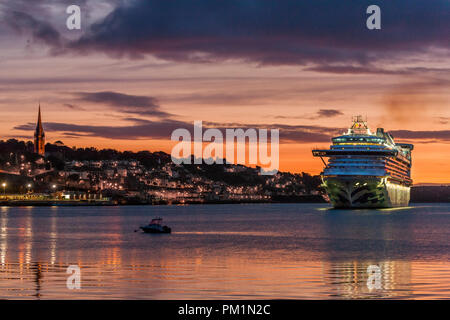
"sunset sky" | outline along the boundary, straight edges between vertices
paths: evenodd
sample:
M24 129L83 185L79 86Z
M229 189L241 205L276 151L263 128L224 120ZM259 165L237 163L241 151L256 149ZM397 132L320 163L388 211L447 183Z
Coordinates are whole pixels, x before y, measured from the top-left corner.
M397 141L413 143L413 178L415 183L450 183L450 110L449 106L450 62L450 4L449 0L355 1L318 0L313 1L219 0L145 0L140 1L66 0L0 0L0 139L31 139L37 116L37 107L40 100L47 142L62 140L67 146L109 148L131 150L170 151L174 143L169 140L175 128L192 129L194 120L201 120L211 127L280 128L280 170L319 174L323 163L311 155L311 148L329 145L331 137L347 128L353 115L364 114L373 130L380 126L392 132ZM82 14L82 30L67 30L65 9L71 4L80 5ZM366 8L374 3L381 7L381 30L368 30Z

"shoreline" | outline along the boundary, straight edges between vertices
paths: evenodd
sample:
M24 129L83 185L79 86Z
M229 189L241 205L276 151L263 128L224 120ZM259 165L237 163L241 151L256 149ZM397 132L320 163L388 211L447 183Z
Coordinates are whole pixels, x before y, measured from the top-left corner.
M110 206L133 205L180 205L203 204L231 204L254 203L326 203L322 196L318 195L300 195L298 196L275 196L271 199L263 200L222 200L218 199L204 200L205 199L193 200L144 200L135 198L103 199L82 199L74 200L52 199L44 199L40 200L32 199L19 199L15 200L11 199L4 200L0 200L0 206L16 207L37 206Z
M131 201L127 202L107 201L44 201L0 201L0 207L66 207L89 206L100 206L104 207L111 206L173 206L196 205L227 204L277 204L296 203L300 204L304 203L317 204L330 204L325 201L246 201L201 201L175 202L169 202L161 201L149 203L150 202L143 202ZM411 201L410 204L416 204L420 203L424 204L443 203L448 203L450 202L436 201L430 201L426 202L422 201Z

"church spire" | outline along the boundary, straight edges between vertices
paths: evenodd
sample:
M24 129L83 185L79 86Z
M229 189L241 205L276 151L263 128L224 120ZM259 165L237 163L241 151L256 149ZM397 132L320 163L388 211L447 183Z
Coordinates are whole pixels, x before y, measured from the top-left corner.
M41 109L40 104L39 102L38 113L38 120L36 130L37 131L43 132L43 130L41 118Z
M41 110L40 103L39 101L38 115L38 119L34 136L34 152L44 156L45 153L45 135L42 124L41 115Z

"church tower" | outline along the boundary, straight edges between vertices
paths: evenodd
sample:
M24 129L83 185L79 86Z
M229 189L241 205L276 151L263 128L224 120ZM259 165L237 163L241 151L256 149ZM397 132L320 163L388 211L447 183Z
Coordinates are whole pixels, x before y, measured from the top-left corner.
M44 156L45 152L45 135L42 124L41 120L41 116L40 105L39 103L38 119L34 136L34 152L39 154L40 155Z

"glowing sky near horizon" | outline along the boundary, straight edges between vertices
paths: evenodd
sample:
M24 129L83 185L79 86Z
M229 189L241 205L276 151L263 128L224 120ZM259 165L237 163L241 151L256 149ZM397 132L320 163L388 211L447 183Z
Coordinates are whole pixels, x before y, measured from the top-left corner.
M137 2L119 1L78 1L84 13L83 30L71 32L65 29L65 1L41 0L29 5L24 1L1 1L0 9L0 139L31 139L39 100L42 107L44 126L48 142L60 140L69 146L159 151L169 152L174 143L170 141L171 127L181 124L192 128L194 119L218 125L237 124L244 128L253 125L280 127L282 142L280 149L280 170L318 174L322 168L321 161L312 157L311 148L318 146L327 146L336 129L349 127L352 115L366 115L371 128L382 127L393 132L398 141L414 143L412 172L415 183L450 183L450 127L449 93L450 67L448 29L448 2L438 0L423 11L419 1L409 1L410 12L380 2L386 21L371 45L371 31L365 29L365 12L360 10L361 19L342 22L342 29L352 31L357 41L350 39L325 17L304 23L311 33L298 33L277 25L277 16L283 13L283 7L270 8L270 32L259 34L265 25L263 19L256 23L257 29L241 24L238 16L233 22L234 29L224 31L221 26L213 23L209 34L204 34L202 22L192 21L193 26L182 32L159 21L139 25L131 38L127 30L135 27L135 6L146 13L148 3L157 5L162 12L156 17L176 19L172 23L186 28L184 17L173 8L168 9L158 1ZM257 5L248 0L240 2L259 7L250 12L266 17L260 10L266 2ZM283 130L293 130L295 139L283 140ZM110 33L104 34L91 26L94 22L103 27L99 30L111 28ZM123 28L117 32L114 28L118 23L107 23L115 18ZM416 13L422 11L424 22L418 24ZM142 126L142 134L130 133L133 128ZM243 41L248 35L252 36L248 46ZM397 24L393 16L397 16L402 22ZM302 10L311 10L306 3ZM339 7L335 16L341 17ZM284 33L290 41L285 44ZM349 17L356 16L351 10ZM334 26L328 31L327 24ZM419 29L410 29L413 24Z

